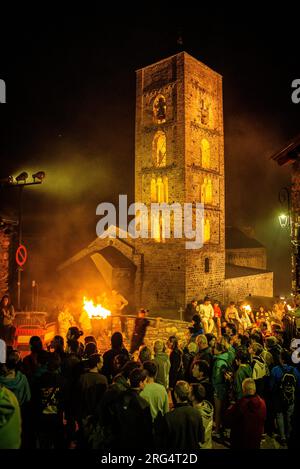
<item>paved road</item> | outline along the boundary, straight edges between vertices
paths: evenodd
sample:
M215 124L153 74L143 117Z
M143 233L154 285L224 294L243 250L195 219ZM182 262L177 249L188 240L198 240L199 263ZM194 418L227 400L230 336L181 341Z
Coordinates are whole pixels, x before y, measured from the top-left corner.
M267 435L263 440L261 444L261 449L287 449L287 448L280 445L275 438L271 438L271 437ZM226 442L222 443L222 442L213 441L213 449L229 449L229 444Z

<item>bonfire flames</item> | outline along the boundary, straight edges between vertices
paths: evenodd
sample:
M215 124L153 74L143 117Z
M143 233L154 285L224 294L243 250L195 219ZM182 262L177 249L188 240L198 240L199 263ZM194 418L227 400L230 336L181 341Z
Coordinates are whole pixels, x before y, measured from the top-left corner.
M88 300L85 296L83 299L83 308L87 313L90 319L105 319L110 316L111 316L111 311L105 308L100 304L94 304L93 300Z

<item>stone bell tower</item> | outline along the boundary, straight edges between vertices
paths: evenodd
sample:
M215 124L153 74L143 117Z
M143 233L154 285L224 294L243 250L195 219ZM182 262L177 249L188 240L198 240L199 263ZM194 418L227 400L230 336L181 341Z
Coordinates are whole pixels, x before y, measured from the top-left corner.
M173 56L137 71L136 108L135 185L135 201L144 203L149 207L151 202L190 203L202 202L204 206L204 246L199 249L186 249L185 239L174 238L171 231L171 239L164 239L161 230L162 219L156 220L155 239L136 239L136 249L143 255L143 268L140 286L140 303L158 313L161 309L176 310L182 307L194 297L201 298L207 294L222 301L224 296L225 259L224 212L224 156L223 131L222 79L220 75L185 52Z

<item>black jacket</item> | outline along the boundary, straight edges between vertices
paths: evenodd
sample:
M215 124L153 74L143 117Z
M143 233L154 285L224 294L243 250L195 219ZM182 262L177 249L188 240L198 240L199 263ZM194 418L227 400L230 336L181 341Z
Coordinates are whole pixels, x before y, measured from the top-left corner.
M115 440L115 448L125 451L131 449L148 450L153 447L152 422L150 407L147 401L141 397L140 397L138 392L130 388L129 390L119 394L118 400L114 409L113 422L113 432Z
M199 385L201 384L205 389L205 400L209 401L212 404L214 404L214 392L213 387L208 377L206 377L199 380L195 380L195 378L192 379L190 384L193 386L194 385Z
M177 452L196 451L200 449L199 444L204 441L204 430L201 418L198 410L194 408L188 403L184 403L182 404L176 404L175 408L164 416L164 421L162 427L161 442L162 440L162 448L171 452L173 451Z
M184 312L184 320L188 322L191 322L194 315L198 313L195 307L190 303L189 303L186 308Z
M134 329L131 341L131 347L130 352L132 353L137 350L138 350L141 345L143 344L146 333L147 327L149 326L150 322L148 319L139 317L135 319L135 322Z
M113 378L115 374L114 366L113 361L114 363L114 359L117 355L121 354L129 358L129 354L127 350L128 349L122 348L120 349L111 349L107 351L103 354L103 366L101 371L103 375L107 377L109 383L111 383Z
M177 348L173 350L172 351L170 355L170 360L171 366L169 374L169 387L173 389L174 389L175 386L177 381L183 379L184 374L183 363L183 352Z
M80 376L77 388L78 401L77 412L77 417L82 418L94 414L98 404L106 390L108 385L107 379L103 374L88 371Z
M194 361L199 360L205 360L209 365L211 370L213 358L212 352L210 347L208 347L198 352L195 357Z

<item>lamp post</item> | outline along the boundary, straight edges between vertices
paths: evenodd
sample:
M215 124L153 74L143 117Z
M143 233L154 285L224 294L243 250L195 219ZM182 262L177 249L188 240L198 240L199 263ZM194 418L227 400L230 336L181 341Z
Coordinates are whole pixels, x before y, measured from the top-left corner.
M289 228L291 224L290 203L290 192L288 188L287 187L283 187L279 192L278 196L280 204L284 206L286 206L287 210L288 213L281 213L278 218L279 220L280 225L283 229L284 228L288 226Z
M291 242L292 248L292 291L295 296L299 295L300 291L300 233L299 226L293 210L293 206L291 209L291 201L290 192L289 188L285 187L280 190L279 195L279 202L287 209L287 213L281 213L278 218L281 227L284 228L288 227L290 231Z
M45 176L45 171L40 171L32 175L33 181L31 182L26 182L28 178L28 173L24 171L18 175L15 179L11 176L7 178L0 180L0 186L3 188L18 188L19 192L18 213L18 249L22 244L22 230L23 208L23 193L24 187L41 184ZM18 271L17 282L17 309L20 310L21 308L21 279L22 267L18 264L17 273Z

